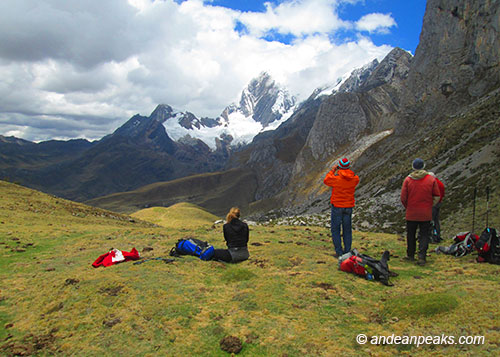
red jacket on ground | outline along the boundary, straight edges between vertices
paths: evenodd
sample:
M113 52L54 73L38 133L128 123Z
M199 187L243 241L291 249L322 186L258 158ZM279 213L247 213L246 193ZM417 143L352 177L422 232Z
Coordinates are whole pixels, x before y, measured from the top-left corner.
M101 266L107 267L124 261L135 260L141 259L139 253L134 247L130 252L122 251L117 249L113 249L106 253L98 257L92 265L95 269Z
M440 192L439 187L436 179L423 170L419 170L414 172L413 172L404 180L401 192L401 201L406 209L406 221L431 221L432 219L433 196L440 197Z
M326 176L324 180L324 184L328 186L332 187L332 191L330 201L335 207L348 208L355 206L355 200L354 196L355 192L355 189L359 182L359 177L355 175L353 171L349 169L338 169L336 175L334 174L334 170L329 171Z

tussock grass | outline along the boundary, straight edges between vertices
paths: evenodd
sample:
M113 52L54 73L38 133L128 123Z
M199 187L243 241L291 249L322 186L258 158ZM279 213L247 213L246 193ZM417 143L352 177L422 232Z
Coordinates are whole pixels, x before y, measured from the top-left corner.
M404 296L399 299L389 301L384 304L383 313L386 316L395 316L416 318L420 316L429 317L436 314L448 312L460 306L459 300L454 295L441 292L439 293L427 293L408 296Z
M403 262L405 240L395 235L354 232L354 247L367 254L378 258L386 248L393 255L388 265L400 275L393 279L394 288L338 271L328 230L318 227L252 226L250 236L250 260L234 265L212 261L204 262L194 257L178 258L170 264L155 260L136 265L129 261L106 268L92 269L91 263L111 247L126 250L136 247L144 258L165 257L179 238L191 235L210 242L217 247L225 247L220 225L212 229L212 223L192 228L185 225L162 227L73 203L10 184L0 182L0 335L0 355L112 355L227 356L218 343L226 336L235 336L243 342L242 356L413 355L497 355L500 351L498 343L500 337L498 300L499 266L475 264L473 255L459 259L431 253L425 268ZM484 335L485 345L358 345L355 337L361 333L368 335Z

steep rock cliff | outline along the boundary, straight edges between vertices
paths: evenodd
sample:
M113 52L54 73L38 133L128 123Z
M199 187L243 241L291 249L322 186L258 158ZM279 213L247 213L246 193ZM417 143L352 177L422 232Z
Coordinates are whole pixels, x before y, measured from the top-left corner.
M473 102L496 88L500 80L499 52L500 48L500 7L498 1L482 0L428 0L419 44L412 62L406 84L407 92L404 97L403 107L405 108L402 118L398 123L396 131L402 134L407 134L424 127L424 122L431 125L438 115L451 115L464 106Z

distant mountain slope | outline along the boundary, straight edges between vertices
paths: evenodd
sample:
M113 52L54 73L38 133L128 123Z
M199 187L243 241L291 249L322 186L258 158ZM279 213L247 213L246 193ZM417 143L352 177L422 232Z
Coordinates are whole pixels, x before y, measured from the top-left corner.
M41 167L45 165L59 163L77 156L92 147L95 144L86 140L80 139L65 141L53 140L44 142L36 143L12 137L5 137L0 134L0 169L6 170L3 174L8 176L10 174L16 178L16 170Z
M193 203L216 215L223 215L233 206L239 206L244 207L254 200L255 192L257 188L257 180L254 173L250 170L240 169L234 169L229 171L201 174L165 182L160 182L145 186L133 191L112 194L87 201L87 204L108 209L114 211L130 214L144 208L155 207L167 207L180 202Z
M315 93L296 110L289 120L273 131L263 133L255 137L252 143L240 151L234 152L229 161L228 166L233 167L243 166L253 168L259 179L259 186L255 200L270 198L280 193L293 180L300 182L314 170L323 169L337 151L367 136L385 131L394 127L394 115L398 108L404 80L407 76L411 54L396 47L381 63L373 62L362 71L354 71L351 77L344 82L353 92L336 92L329 96L320 96ZM294 194L295 188L287 197Z
M406 78L411 55L400 49L394 49L382 62L366 67L363 72L355 71L352 76L359 79L347 81L354 92L337 92L330 96L318 96L314 94L297 108L293 115L275 130L258 134L249 145L231 153L227 167L245 172L255 178L255 187L246 193L245 205L258 200L270 200L286 211L288 207L279 198L280 193L285 192L284 196L288 200L295 197L300 197L301 190L293 185L289 186L294 180L300 187L313 170L322 170L331 159L330 156L337 151L358 140L366 145L373 144L377 140L363 139L370 135L376 138L394 126L394 114L397 110L402 89L402 82ZM126 205L126 200L137 203L137 198L124 194L91 201L88 203L108 208L119 209L121 205ZM166 206L175 202L185 201L186 192L171 189L168 193L163 193L158 196L170 198L163 201L155 200L155 205ZM190 201L207 209L204 196L195 198L202 202ZM181 182L191 182L188 177ZM266 209L275 205L265 204ZM253 204L254 209L260 206ZM211 195L204 191L203 195Z
M218 150L212 151L203 141L194 139L189 142L176 142L169 137L162 123L171 115L171 107L159 105L149 117L137 115L133 117L113 133L94 143L89 143L84 141L50 142L38 144L23 142L23 145L12 143L4 144L8 147L7 160L17 160L10 166L6 164L0 168L0 176L15 180L25 185L69 199L80 201L116 192L132 190L146 184L174 179L199 173L217 171L224 167L229 152L224 141L220 139Z

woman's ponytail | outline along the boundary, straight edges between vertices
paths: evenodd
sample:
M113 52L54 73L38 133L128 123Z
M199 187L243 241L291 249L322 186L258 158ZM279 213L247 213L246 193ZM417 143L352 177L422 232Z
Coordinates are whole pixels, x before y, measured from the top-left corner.
M240 216L240 209L236 207L232 207L226 217L227 224L228 223L230 223L233 219L238 218L239 220Z

